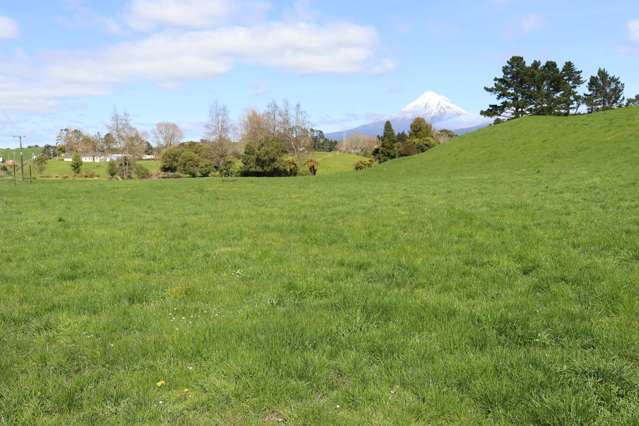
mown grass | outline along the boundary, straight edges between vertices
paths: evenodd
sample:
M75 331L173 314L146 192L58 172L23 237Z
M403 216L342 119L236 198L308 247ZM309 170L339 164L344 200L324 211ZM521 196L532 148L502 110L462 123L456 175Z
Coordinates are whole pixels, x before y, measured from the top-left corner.
M394 161L368 171L313 178L104 182L100 181L48 182L14 186L0 181L0 424L76 423L257 424L284 421L294 424L634 424L639 416L639 186L639 109L628 109L585 117L524 119L471 134L418 157Z

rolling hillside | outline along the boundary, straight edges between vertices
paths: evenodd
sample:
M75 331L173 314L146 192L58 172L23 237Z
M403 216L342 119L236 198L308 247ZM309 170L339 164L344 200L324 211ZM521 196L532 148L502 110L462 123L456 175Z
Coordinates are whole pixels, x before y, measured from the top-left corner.
M251 424L634 424L639 411L639 108L579 117L534 117L483 129L416 157L393 161L361 173L350 172L312 178L146 181L58 181L15 186L0 180L0 220L8 225L0 228L0 422L28 424L48 423Z

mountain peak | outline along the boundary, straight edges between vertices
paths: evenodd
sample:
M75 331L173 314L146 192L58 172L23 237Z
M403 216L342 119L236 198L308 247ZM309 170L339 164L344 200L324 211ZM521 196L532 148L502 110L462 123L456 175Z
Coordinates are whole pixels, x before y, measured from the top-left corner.
M400 115L410 117L421 116L430 120L437 119L442 119L455 116L466 115L469 114L460 107L456 105L449 99L433 91L428 91L403 108Z
M462 133L472 129L483 127L489 124L490 120L468 112L456 105L449 99L433 91L428 91L410 103L399 112L388 117L397 132L410 131L410 125L415 118L422 117L432 124L435 129L447 129ZM358 134L363 134L372 136L381 135L384 129L385 119L362 125L356 128L330 134L327 136L337 139L342 139L349 135Z

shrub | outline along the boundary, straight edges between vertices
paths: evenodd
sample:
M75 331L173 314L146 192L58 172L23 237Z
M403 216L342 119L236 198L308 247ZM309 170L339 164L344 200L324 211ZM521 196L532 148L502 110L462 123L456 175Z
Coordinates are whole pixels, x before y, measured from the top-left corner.
M139 179L147 179L151 177L151 173L148 168L147 168L143 165L139 163L136 163L134 168L135 174L135 176Z
M296 162L291 158L283 158L285 152L284 145L278 140L271 138L267 138L259 142L247 144L242 159L243 166L241 174L245 176L265 177L294 176L298 175L298 167Z
M200 159L198 155L191 151L187 150L182 153L179 158L178 165L178 172L186 174L192 177L198 177L200 170Z
M161 159L161 166L160 168L162 172L174 173L177 172L179 164L179 160L183 150L182 150L181 146L176 146L168 149L162 154Z
M118 163L118 174L121 178L126 179L131 179L133 176L135 164L131 157L124 156Z
M354 167L356 171L361 171L372 167L374 163L374 160L370 159L368 160L359 160L359 161L355 163Z
M311 176L316 176L319 168L319 163L317 160L313 159L309 159L304 163L309 172Z
M48 157L44 154L42 153L35 158L34 163L33 161L34 168L37 174L42 174L46 168L48 160Z
M82 175L82 177L90 179L94 179L97 178L97 173L93 170L86 170Z
M199 162L198 172L200 177L208 177L212 175L214 171L213 165L210 162L200 159Z
M415 141L415 145L418 152L421 153L425 152L430 149L438 145L438 141L435 138L431 137L426 137L428 138L420 139L416 139Z
M298 165L294 158L290 157L287 157L280 160L280 169L281 173L280 176L297 176L299 171Z
M83 163L80 155L77 151L72 155L71 167L73 174L77 176L81 173Z
M118 164L116 161L110 160L107 166L107 174L108 174L110 178L115 178L118 174Z
M402 157L412 156L417 154L419 152L416 144L412 141L408 141L406 142L401 144L399 148L399 156Z

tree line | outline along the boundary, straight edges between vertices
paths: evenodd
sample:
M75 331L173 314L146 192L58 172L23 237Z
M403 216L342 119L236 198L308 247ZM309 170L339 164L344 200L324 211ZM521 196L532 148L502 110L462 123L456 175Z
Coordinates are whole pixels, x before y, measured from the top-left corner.
M386 121L382 135L378 137L378 143L371 154L377 162L382 163L396 158L416 155L427 151L443 142L450 140L456 136L452 131L448 130L435 131L431 124L421 117L417 117L411 122L409 133L403 132L396 133L390 121Z
M557 62L535 60L529 65L522 56L512 56L502 68L502 75L493 79L493 85L485 88L487 92L495 96L499 102L491 105L480 113L487 117L493 117L499 120L518 118L531 115L553 115L564 116L580 113L584 106L588 113L592 113L627 106L639 105L639 95L626 101L624 95L625 84L618 77L610 74L606 69L602 68L587 81L583 78L583 72L577 68L573 62L568 61L560 68ZM587 83L587 92L581 93L581 87Z

